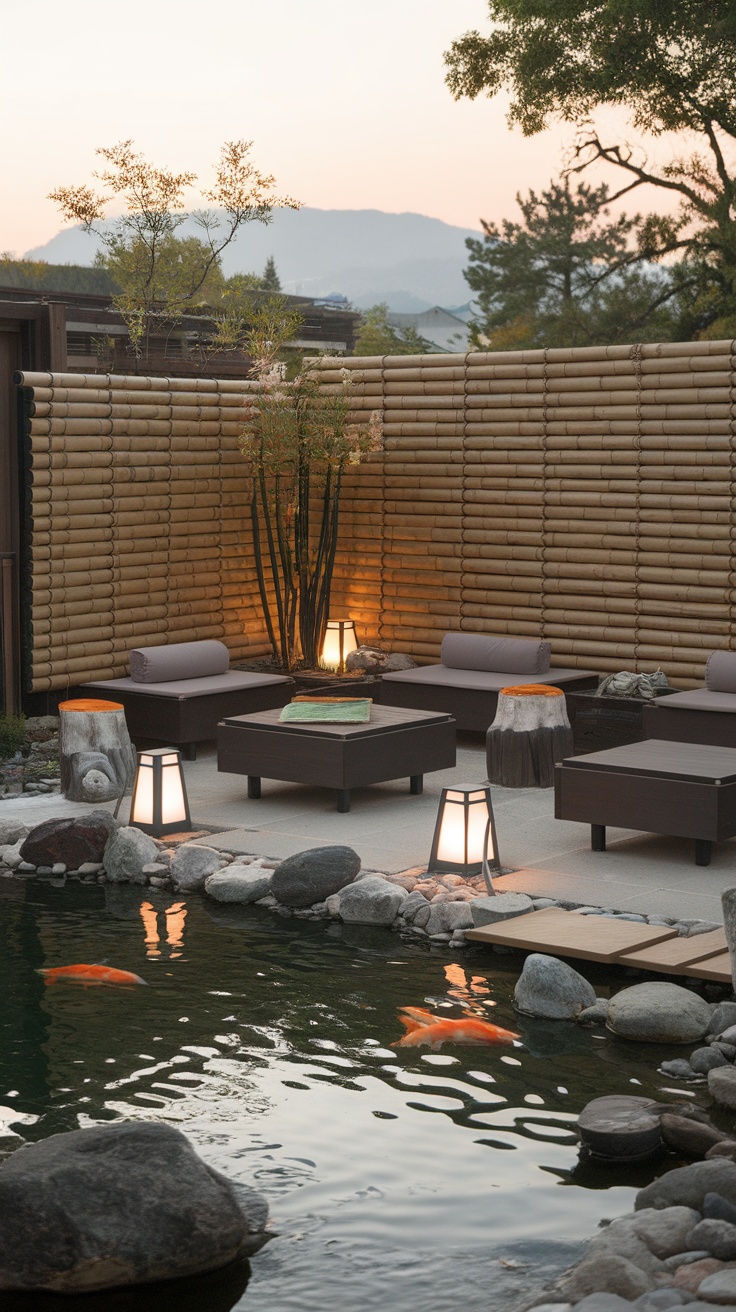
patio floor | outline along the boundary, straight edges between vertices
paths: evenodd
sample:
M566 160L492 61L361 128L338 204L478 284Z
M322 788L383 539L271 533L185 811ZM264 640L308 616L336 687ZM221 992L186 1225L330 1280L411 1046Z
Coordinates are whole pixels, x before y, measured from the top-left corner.
M217 772L214 745L203 747L197 761L184 763L193 823L216 831L204 841L231 852L257 854L280 859L306 848L342 842L355 848L366 869L393 872L427 862L440 791L443 786L477 784L486 778L484 742L479 736L459 735L457 767L425 776L422 796L410 796L406 779L354 790L349 814L337 813L334 794L324 789L264 780L262 799L248 800L245 777ZM714 846L712 864L706 868L695 866L693 841L608 828L606 853L592 853L589 826L553 819L553 790L512 790L494 787L493 793L500 854L504 866L515 867L515 873L501 878L497 887L627 911L722 923L721 890L736 884L736 838ZM49 817L84 812L86 806L49 796L0 800L0 819L18 817L30 825ZM128 798L122 803L120 819L128 818Z

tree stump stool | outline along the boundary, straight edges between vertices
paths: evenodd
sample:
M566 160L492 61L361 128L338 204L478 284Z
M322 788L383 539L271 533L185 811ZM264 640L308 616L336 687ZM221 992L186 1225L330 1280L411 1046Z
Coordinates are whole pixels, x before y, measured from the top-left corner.
M92 699L81 699L60 703L60 772L62 793L70 800L96 803L121 797L132 786L136 768L136 754L128 733L123 705L114 702Z
M508 687L499 692L496 716L487 733L486 746L488 777L490 782L512 788L530 787L547 788L554 784L554 762L573 754L573 736L566 710L565 696L561 689L543 684L528 684Z

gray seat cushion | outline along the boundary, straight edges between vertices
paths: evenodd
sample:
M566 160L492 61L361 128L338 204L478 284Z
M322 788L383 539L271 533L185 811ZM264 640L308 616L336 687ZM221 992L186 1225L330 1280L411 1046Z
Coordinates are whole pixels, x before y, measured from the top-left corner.
M551 644L545 640L466 633L445 634L441 648L441 661L444 666L460 669L507 674L543 674L549 670L550 664Z
M416 685L429 685L497 692L508 686L546 681L555 685L587 677L595 677L592 671L550 668L546 673L546 680L536 673L522 674L510 672L494 672L469 669L450 668L441 664L421 667L382 676L382 682L397 682Z
M717 650L709 654L706 666L705 680L707 689L712 692L736 694L736 652Z
M130 675L135 683L150 685L163 685L175 680L189 680L225 674L229 666L229 651L225 644L216 640L201 640L189 642L169 644L131 650L130 655Z
M736 693L715 691L705 688L675 693L664 697L651 704L655 707L660 707L666 709L685 709L717 712L736 713Z
M178 698L189 698L220 693L226 693L291 682L286 676L260 674L241 671L231 671L227 673L205 677L143 684L128 677L111 680L98 681L93 684L82 685L87 689L104 689L111 692Z

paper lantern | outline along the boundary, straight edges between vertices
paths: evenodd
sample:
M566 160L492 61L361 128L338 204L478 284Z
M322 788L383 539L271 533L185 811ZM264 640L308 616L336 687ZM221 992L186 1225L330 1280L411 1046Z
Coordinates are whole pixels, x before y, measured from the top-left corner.
M355 628L355 623L351 620L328 620L325 633L320 662L322 668L333 670L341 674L345 672L345 658L359 646Z
M139 752L129 823L156 837L192 828L181 758L178 750L170 748Z
M468 788L446 788L442 790L427 873L457 873L467 877L482 873L490 893L494 893L490 871L500 871L500 866L490 788L485 784Z

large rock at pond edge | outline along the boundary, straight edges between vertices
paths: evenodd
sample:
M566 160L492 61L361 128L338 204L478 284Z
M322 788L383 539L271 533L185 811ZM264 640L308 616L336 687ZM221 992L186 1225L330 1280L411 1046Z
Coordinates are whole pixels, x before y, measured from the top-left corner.
M223 862L222 855L216 849L193 843L183 843L176 851L170 866L170 875L177 889L184 891L195 891L203 888L208 877L220 870Z
M380 877L366 877L344 888L340 895L339 906L339 914L343 922L372 925L391 925L398 914L401 904L408 895L405 889Z
M515 988L515 1004L518 1010L533 1016L554 1019L573 1019L584 1009L593 1005L596 1000L595 990L581 975L565 962L544 954L534 953L527 957L520 977Z
M270 891L272 871L261 867L252 868L234 863L209 876L205 881L204 887L206 892L217 901L221 902L247 904L252 903L267 895Z
M335 845L310 849L290 856L279 864L273 874L270 891L279 902L289 907L302 908L324 900L352 882L360 871L361 861L353 849L347 846Z
M609 1004L607 1027L620 1037L636 1041L655 1043L685 1043L700 1040L707 1031L711 1016L711 1007L701 997L686 988L666 982L651 982L631 986L614 995Z
M92 811L82 817L49 819L36 826L27 834L20 849L21 859L35 866L63 863L71 870L76 869L85 862L100 863L110 836L119 827L110 812L101 809Z
M114 883L124 883L145 884L147 878L143 871L143 865L155 862L158 856L158 847L152 838L134 826L125 826L114 831L107 842L102 859L108 879Z
M216 1268L259 1248L266 1238L263 1233L263 1200L255 1195L252 1219L231 1184L201 1161L181 1131L162 1124L129 1122L60 1134L17 1150L0 1165L0 1289L48 1290L67 1293L174 1278Z
M718 1193L729 1202L736 1204L736 1163L727 1158L714 1158L672 1170L638 1192L635 1201L636 1211L646 1208L662 1208L674 1206L686 1206L702 1212L704 1199L707 1193Z

